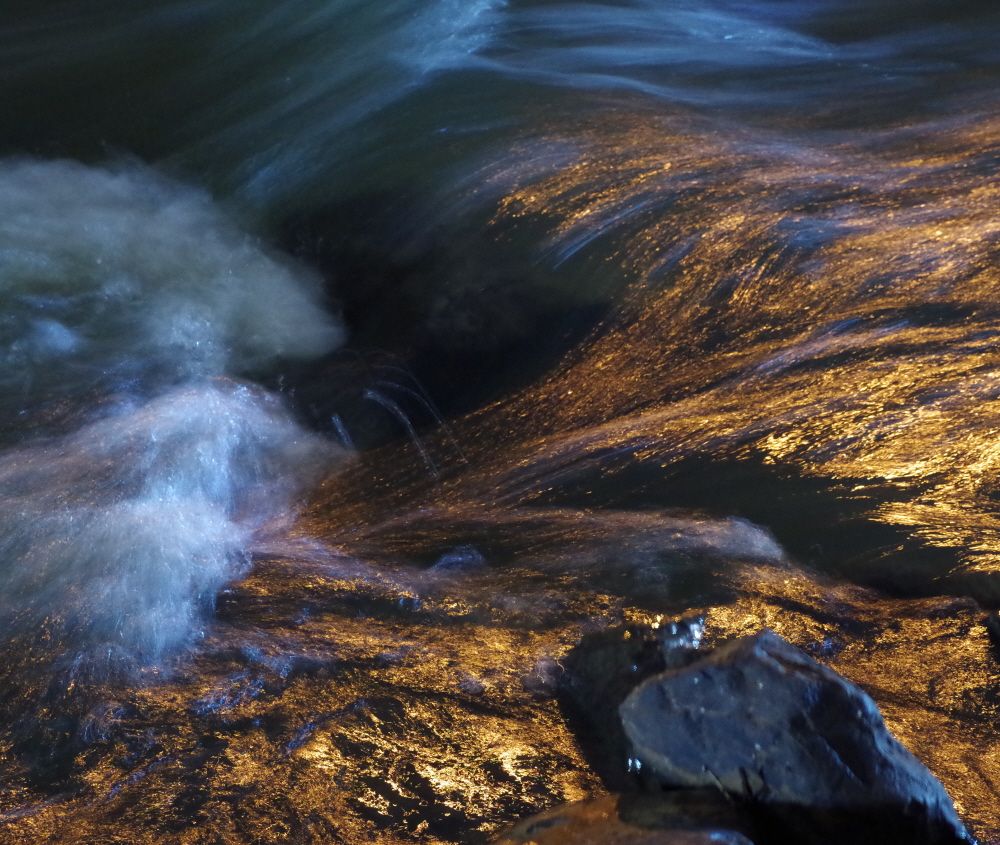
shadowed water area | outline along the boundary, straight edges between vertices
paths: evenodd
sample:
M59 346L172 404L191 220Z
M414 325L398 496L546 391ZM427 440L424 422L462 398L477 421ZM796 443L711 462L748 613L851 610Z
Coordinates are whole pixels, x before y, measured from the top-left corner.
M705 613L704 648L769 627L871 694L895 736L944 783L964 824L981 843L1000 843L1000 663L985 620L1000 604L1000 104L1000 14L983 2L644 0L295 0L249 5L228 0L9 0L0 13L0 843L26 843L486 843L522 817L628 783L559 692L582 636Z

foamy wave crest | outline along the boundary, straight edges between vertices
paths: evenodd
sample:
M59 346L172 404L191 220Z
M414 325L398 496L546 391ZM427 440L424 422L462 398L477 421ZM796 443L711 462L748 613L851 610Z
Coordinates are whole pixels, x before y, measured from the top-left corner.
M342 341L342 326L322 308L318 279L310 272L264 249L255 239L238 229L202 191L166 180L152 170L134 165L105 169L64 161L17 160L0 163L0 385L10 399L23 394L26 404L55 390L70 396L110 379L166 382L222 373L249 373L265 368L277 359L309 357L327 352Z
M297 427L273 396L224 379L176 389L141 407L121 411L65 437L6 452L0 460L0 574L5 588L0 598L0 631L20 649L6 664L27 662L60 667L71 680L93 680L154 662L190 641L222 585L244 573L254 532L288 506L297 486L332 456L328 445Z
M290 516L300 486L336 457L328 444L299 427L277 398L229 377L260 373L284 359L322 355L342 341L341 325L322 308L319 280L313 273L269 251L233 224L203 191L175 183L140 165L98 169L67 161L0 161L0 386L6 393L3 419L15 445L0 454L0 630L5 645L0 675L0 708L43 714L65 708L59 703L76 687L156 666L198 635L220 587L243 573L257 532ZM57 406L52 427L37 427L47 405Z

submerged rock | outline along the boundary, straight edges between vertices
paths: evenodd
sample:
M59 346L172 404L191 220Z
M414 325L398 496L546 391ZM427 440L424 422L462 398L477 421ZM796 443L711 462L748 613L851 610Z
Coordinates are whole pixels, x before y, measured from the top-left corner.
M616 810L621 821L639 828L710 832L730 834L737 833L759 845L768 845L767 832L757 824L746 804L713 787L698 789L658 790L647 793L624 793L618 796Z
M632 744L638 764L661 783L673 787L715 787L765 808L777 823L810 842L944 843L970 841L944 788L930 772L891 735L871 697L770 630L726 644L691 665L666 671L640 683L620 707L623 729Z
M645 824L623 811L622 802L631 807L627 798L606 797L557 807L520 822L495 842L494 845L619 845L754 845L739 832L715 826L675 828L666 829Z

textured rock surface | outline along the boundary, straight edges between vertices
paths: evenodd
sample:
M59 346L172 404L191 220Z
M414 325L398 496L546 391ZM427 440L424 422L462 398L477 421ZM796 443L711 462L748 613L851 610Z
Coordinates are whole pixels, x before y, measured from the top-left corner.
M961 841L967 837L946 791L930 772L890 734L874 702L866 694L771 631L730 642L688 667L668 671L646 680L631 693L620 708L624 731L633 745L637 759L664 784L681 787L716 786L731 794L770 806L782 820L821 842L846 832L875 840L940 842ZM817 818L825 820L818 831Z
M610 796L558 807L520 822L493 844L496 845L599 845L753 845L742 833L717 827L700 829L667 829L651 828L621 818L619 800Z

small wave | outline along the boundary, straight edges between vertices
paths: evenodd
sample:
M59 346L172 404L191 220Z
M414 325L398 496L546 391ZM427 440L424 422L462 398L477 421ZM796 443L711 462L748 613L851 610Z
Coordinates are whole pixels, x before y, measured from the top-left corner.
M153 664L194 637L219 588L245 571L254 531L283 511L287 514L297 487L335 456L328 444L297 427L274 397L227 379L179 388L137 408L123 410L67 436L0 454L0 569L5 587L0 603L4 639L24 647L20 655L8 655L7 666L26 656L32 662L61 665L71 682Z

